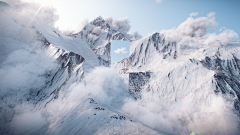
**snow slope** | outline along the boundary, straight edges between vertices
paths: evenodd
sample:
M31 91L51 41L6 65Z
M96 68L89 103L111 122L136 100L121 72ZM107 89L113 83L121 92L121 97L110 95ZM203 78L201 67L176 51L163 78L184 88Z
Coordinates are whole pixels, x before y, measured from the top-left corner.
M239 64L240 44L236 42L230 43L224 46L214 46L216 47L205 46L195 49L191 49L191 52L186 53L187 50L181 50L176 47L179 43L166 43L164 36L158 33L153 33L153 34L137 41L131 42L131 45L135 47L132 51L129 59L130 63L130 90L133 97L137 99L138 105L135 102L127 104L122 108L132 108L139 111L133 112L126 110L132 117L139 116L138 112L145 110L150 111L146 114L152 115L152 119L159 119L153 127L154 127L161 131L164 131L170 134L185 134L188 130L201 133L202 134L212 134L212 132L219 134L239 134L238 124L239 126L239 78L240 74L239 69ZM150 126L150 122L144 119L145 115L143 112L138 120ZM167 125L166 122L170 125L167 130L159 125ZM213 124L215 128L209 128ZM152 38L157 36L159 38ZM218 119L220 116L221 120Z

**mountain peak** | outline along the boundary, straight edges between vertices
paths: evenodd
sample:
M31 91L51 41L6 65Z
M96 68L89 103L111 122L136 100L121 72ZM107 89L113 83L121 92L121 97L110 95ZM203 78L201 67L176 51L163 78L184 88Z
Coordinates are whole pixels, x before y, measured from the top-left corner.
M91 24L98 27L102 27L100 28L105 30L106 29L110 29L110 25L100 16L96 17L92 22L89 23Z
M95 16L95 20L94 18L93 21L98 20L105 20L100 16L96 17Z
M159 33L159 32L155 32L151 34L151 37L154 37L162 35L162 34Z
M121 63L129 60L128 59L128 58L124 58L122 59L117 63Z
M98 26L102 26L106 23L104 19L100 16L96 17L92 22L89 22L93 25Z

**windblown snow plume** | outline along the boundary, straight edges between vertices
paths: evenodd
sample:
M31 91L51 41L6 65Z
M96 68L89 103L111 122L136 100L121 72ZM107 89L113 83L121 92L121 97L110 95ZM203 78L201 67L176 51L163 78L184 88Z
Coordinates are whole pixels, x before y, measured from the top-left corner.
M70 35L76 33L80 31L88 24L89 24L89 21L86 19L77 24L77 27L73 29L73 28L64 29L60 29L61 33L65 35Z
M116 30L123 32L128 32L129 31L131 27L129 23L130 23L129 19L128 18L114 19L110 17L109 17L105 19L106 21L107 22Z

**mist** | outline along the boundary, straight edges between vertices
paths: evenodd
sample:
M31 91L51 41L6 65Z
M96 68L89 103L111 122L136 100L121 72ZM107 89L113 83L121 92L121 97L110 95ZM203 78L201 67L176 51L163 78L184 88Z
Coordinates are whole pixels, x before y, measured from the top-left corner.
M33 3L26 3L18 0L8 1L7 5L1 5L0 16L0 76L1 76L0 80L1 114L0 131L1 133L22 134L35 134L46 122L40 111L33 110L34 106L28 102L30 93L35 93L46 85L46 74L59 67L55 59L49 56L50 52L43 49L45 40L42 37L38 32L37 27L48 26L53 26L53 23L57 20L58 16L54 14L55 9L48 7L43 7L39 4Z
M0 81L1 89L0 96L3 96L8 93L15 93L17 89L24 93L26 91L31 88L34 89L41 87L43 87L45 83L43 75L51 70L55 69L58 65L47 55L49 54L40 48L44 43L39 36L36 31L36 26L48 25L54 22L57 17L54 13L54 9L47 7L41 7L41 5L33 3L26 3L18 1L8 1L10 6L4 7L0 14L1 18L0 23L0 36L1 40L0 47L0 53L1 57L0 62L0 73L1 77Z

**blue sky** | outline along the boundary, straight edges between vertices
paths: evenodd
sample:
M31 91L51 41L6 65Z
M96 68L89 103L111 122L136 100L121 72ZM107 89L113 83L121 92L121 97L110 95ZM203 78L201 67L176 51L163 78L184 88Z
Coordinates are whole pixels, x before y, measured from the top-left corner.
M176 27L183 22L188 18L190 13L195 12L199 13L197 17L207 16L208 12L215 12L216 21L218 25L214 32L219 33L219 28L224 27L234 30L240 35L240 16L239 18L240 10L240 0L164 0L160 3L157 3L156 0L34 0L47 5L52 5L56 8L60 18L56 25L58 27L61 29L68 29L66 28L75 29L80 23L80 22L86 19L92 20L94 18L101 15L103 18L111 16L115 19L128 17L131 23L130 23L132 27L129 33L137 31L145 37L148 33L158 32L164 29L170 29ZM30 0L23 0L28 1Z
M111 62L114 63L112 62L117 62L123 59L124 58L129 58L129 48L130 44L129 41L111 41ZM124 50L125 54L116 54L122 51Z

